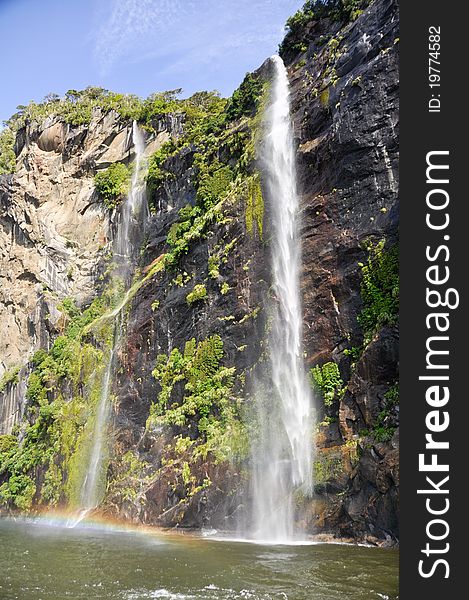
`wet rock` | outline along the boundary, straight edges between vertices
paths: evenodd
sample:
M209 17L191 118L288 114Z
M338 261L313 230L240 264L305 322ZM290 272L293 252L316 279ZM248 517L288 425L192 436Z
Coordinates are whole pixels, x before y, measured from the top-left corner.
M356 444L362 431L372 430L379 415L386 405L385 394L398 377L398 334L395 328L386 327L378 331L352 370L351 360L343 351L362 344L363 334L356 319L361 309L359 262L367 262L363 241L386 239L390 245L397 239L398 107L398 64L397 60L398 14L396 1L383 0L373 3L359 18L339 29L325 20L310 24L304 33L311 43L305 54L286 52L285 59L290 60L293 112L298 148L298 174L302 205L303 270L302 287L305 318L304 340L308 364L312 366L333 360L339 365L346 389L343 399L328 410L339 420L321 428L317 437L319 458L323 449ZM379 452L368 449L359 452L354 470L344 479L342 473L315 488L322 501L317 522L310 521L310 527L317 532L326 531L363 539L369 534L374 540L398 537L398 488L397 433L392 440L379 446ZM322 34L335 41L336 51L318 43ZM393 407L392 426L398 426L398 411ZM331 489L338 489L339 495L332 496Z

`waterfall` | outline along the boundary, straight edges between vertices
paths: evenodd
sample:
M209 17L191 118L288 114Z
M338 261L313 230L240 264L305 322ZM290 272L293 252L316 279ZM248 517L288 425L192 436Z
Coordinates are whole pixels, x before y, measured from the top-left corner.
M26 366L19 371L17 376L18 382L13 381L7 384L4 390L0 392L0 435L10 434L15 426L21 422L25 408L25 397L30 369Z
M103 375L100 398L97 403L88 466L80 491L80 509L77 517L69 521L69 526L75 526L93 509L101 502L105 487L103 470L105 466L107 431L110 413L110 398L114 368L115 357L122 340L123 325L122 320L122 309L125 304L125 296L123 301L115 312L112 344ZM146 165L144 158L145 140L135 121L132 128L132 137L135 155L130 190L121 208L116 235L113 244L114 250L115 270L112 278L122 279L129 294L131 273L142 238L142 232L146 215L145 186L143 179L143 171Z
M80 500L81 511L86 513L97 506L100 500L101 490L100 482L104 460L106 432L110 411L110 393L113 368L116 344L114 340L104 374L101 393L97 409L93 431L93 442L87 472L81 489ZM118 332L116 326L114 336Z
M141 239L142 225L146 216L147 205L145 201L145 187L142 181L147 162L144 157L145 145L145 140L135 121L132 128L132 136L135 155L131 183L129 193L122 207L114 244L114 256L122 277L126 280L130 274L130 268L135 258L135 250L138 250Z
M256 404L258 429L253 445L253 521L252 534L257 539L275 542L283 542L295 539L294 516L294 494L300 487L304 494L310 492L312 484L312 398L303 363L302 334L302 312L300 296L300 276L301 257L298 221L299 203L296 188L296 177L288 79L282 59L278 55L271 58L274 71L270 103L265 116L265 135L260 157L267 195L271 207L272 225L271 251L274 299L271 306L271 329L269 343L270 370L268 376L263 377L256 394Z

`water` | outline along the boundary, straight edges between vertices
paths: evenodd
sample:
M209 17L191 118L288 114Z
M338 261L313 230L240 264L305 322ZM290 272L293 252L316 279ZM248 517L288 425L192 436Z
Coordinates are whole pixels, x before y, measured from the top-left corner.
M139 248L142 237L145 213L145 186L142 180L142 172L146 164L144 159L145 141L142 133L134 120L132 130L135 157L132 178L129 193L121 208L120 219L114 242L114 257L116 268L113 277L123 280L128 289L123 301L116 310L111 313L115 320L112 345L103 377L101 396L97 406L89 463L80 492L80 507L77 513L72 515L68 523L69 527L75 527L101 502L104 492L103 472L105 463L107 432L110 410L110 397L116 350L121 345L123 326L121 322L122 309L131 290L129 286L131 273L135 258L135 250Z
M15 426L21 422L23 416L25 405L25 396L28 378L30 372L29 367L23 367L18 374L18 382L8 384L0 395L0 435L10 434Z
M180 535L147 534L115 528L104 529L80 526L74 529L63 529L29 521L12 522L0 519L0 600L135 600L158 599L181 600L345 600L397 600L398 551L394 550L327 544L307 546L266 546L254 544L215 541Z
M105 454L105 446L107 430L107 426L110 412L110 401L109 401L116 343L115 342L111 350L107 366L104 374L101 395L97 409L93 434L93 441L88 469L82 486L80 498L80 518L83 518L89 511L97 506L101 500L104 490L100 483ZM117 335L116 331L113 335Z
M262 381L262 388L256 393L259 428L258 437L253 449L254 465L253 482L254 504L254 537L278 542L295 538L293 502L294 491L301 487L305 495L311 491L312 454L313 450L312 438L311 395L303 364L302 333L302 314L299 275L301 260L298 220L299 205L296 187L293 136L290 114L289 85L285 67L280 57L273 56L274 77L272 84L270 105L266 112L265 123L266 131L261 156L264 177L270 202L273 228L271 241L274 299L272 306L272 325L269 343L271 381Z
M143 177L146 168L145 149L145 139L135 120L132 129L132 134L135 156L133 167L132 178L129 193L122 207L119 224L114 242L114 257L120 269L120 274L126 279L130 273L130 267L140 246L147 207Z

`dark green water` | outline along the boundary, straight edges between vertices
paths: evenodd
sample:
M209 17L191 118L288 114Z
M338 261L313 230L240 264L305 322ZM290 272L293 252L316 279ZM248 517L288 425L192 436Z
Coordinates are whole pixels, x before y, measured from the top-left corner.
M101 599L124 600L162 599L177 600L336 600L397 599L398 551L392 550L330 544L302 546L271 546L196 538L188 536L147 535L141 532L93 526L71 529L29 521L15 522L0 519L0 600L50 600Z

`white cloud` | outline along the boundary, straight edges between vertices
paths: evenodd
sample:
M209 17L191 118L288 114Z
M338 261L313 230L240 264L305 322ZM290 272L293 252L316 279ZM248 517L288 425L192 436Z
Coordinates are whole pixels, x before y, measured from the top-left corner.
M194 4L191 0L181 1L183 0L113 0L105 4L111 7L109 14L95 31L95 56L100 70L104 73L110 70L118 60L133 55L137 51L146 47L149 43L149 39L175 24L186 6Z
M279 38L279 30L287 13L301 4L295 0L98 0L102 3L100 21L93 34L95 59L102 76L123 64L134 64L153 59L162 59L161 71L168 72L180 71L198 64L206 64L231 52L244 53L257 44L274 44Z

